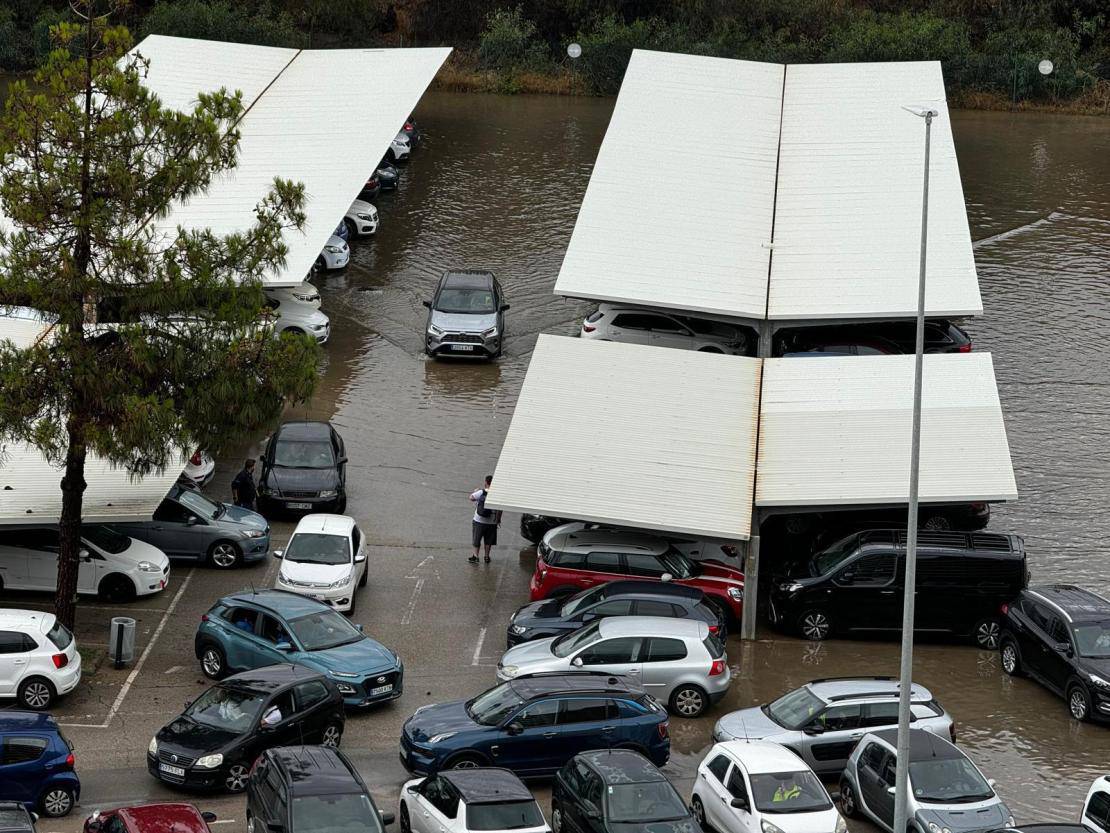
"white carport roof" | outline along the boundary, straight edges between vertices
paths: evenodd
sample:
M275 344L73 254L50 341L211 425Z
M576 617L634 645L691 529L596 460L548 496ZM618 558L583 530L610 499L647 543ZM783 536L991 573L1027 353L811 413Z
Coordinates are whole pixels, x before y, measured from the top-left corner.
M637 50L633 53L554 291L560 295L692 310L741 318L789 320L901 317L912 315L916 307L924 132L923 120L904 111L902 105L929 104L941 113L933 125L927 308L929 316L973 315L983 311L939 62L926 62L788 66Z
M914 356L871 356L770 359L764 363L756 494L756 504L760 507L906 503L908 495ZM919 494L922 502L1014 501L1017 491L990 353L929 355L924 356Z
M760 360L669 349L540 335L499 460L488 500L489 506L715 538L748 539L750 531Z

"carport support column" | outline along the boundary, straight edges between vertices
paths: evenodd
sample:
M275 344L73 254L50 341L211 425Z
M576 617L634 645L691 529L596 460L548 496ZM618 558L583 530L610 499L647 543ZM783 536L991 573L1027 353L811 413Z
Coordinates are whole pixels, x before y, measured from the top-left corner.
M757 513L753 512L752 523L753 532L748 543L747 552L744 564L745 583L740 636L742 640L754 640L756 633L760 539Z

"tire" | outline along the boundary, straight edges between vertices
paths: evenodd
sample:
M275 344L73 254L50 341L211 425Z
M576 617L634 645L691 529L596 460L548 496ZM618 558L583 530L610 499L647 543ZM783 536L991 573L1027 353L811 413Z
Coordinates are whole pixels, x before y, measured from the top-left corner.
M847 779L841 779L840 784L840 795L841 809L845 817L850 818L856 818L860 815L857 800L854 793L854 789L851 784Z
M347 499L344 493L338 500L336 507L336 514L344 514L346 510L347 504Z
M445 767L447 769L470 769L482 767L486 763L478 756L471 753L464 753L450 758Z
M242 763L235 763L228 768L224 783L225 790L230 793L240 793L246 790L249 774L249 767Z
M997 650L1000 644L1001 634L1001 626L999 620L994 617L986 617L975 623L972 633L973 639L978 647L988 650Z
M1066 700L1069 713L1077 721L1084 722L1090 720L1091 710L1091 699L1084 686L1080 683L1071 683L1066 692Z
M219 680L227 675L226 655L220 647L213 643L205 643L201 650L200 660L203 673L210 679Z
M801 636L805 639L812 641L822 641L828 638L832 631L832 625L829 615L824 610L812 609L803 613L798 619L798 629Z
M683 684L673 691L670 700L670 711L678 716L691 719L699 716L709 707L709 699L707 694L701 687L691 684Z
M563 833L564 829L562 808L556 802L552 801L551 820L552 833Z
M367 586L368 580L368 567L364 567L362 575L358 583L358 587L363 588Z
M408 809L406 804L402 802L399 809L399 824L401 833L411 833L411 822Z
M950 519L943 515L931 515L920 524L920 529L932 531L945 531L953 529Z
M320 273L326 271L326 263L322 257L319 257L314 263L312 269L316 273Z
M39 806L44 816L55 818L62 817L69 814L75 803L73 791L65 787L47 788L40 799Z
M1009 676L1017 677L1023 675L1023 672L1020 651L1016 643L1010 638L1004 638L1001 640L1000 651L1001 664L1004 672Z
M346 227L348 231L349 237L352 240L358 236L356 227L353 221L348 218L344 217L343 222Z
M703 803L699 796L695 794L691 798L690 808L693 815L700 828L704 831L709 831L710 827L707 821Z
M113 603L124 603L134 601L137 595L134 583L126 576L119 574L110 574L101 581L98 590L98 594L103 600Z
M716 347L705 347L699 348L697 352L716 354L723 354L723 351L717 348Z
M341 742L343 728L339 724L334 722L328 724L323 731L321 738L321 746L334 748L338 748Z
M307 335L302 328L296 327L288 327L281 332L284 334L289 334L297 336L302 336Z
M243 559L238 546L232 542L224 540L213 543L208 551L207 557L209 564L218 569L232 569L239 565Z
M348 618L352 618L356 610L356 591L352 590L350 601L349 609L342 614Z
M20 705L28 710L39 711L47 709L56 698L56 690L50 681L41 677L29 677L21 682L17 691L17 699Z

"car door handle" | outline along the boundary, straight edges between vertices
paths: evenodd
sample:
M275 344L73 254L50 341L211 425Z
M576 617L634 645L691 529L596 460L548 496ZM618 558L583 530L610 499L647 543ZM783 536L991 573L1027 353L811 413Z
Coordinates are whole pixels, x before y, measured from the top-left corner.
M557 733L553 731L551 732L547 732L543 734L544 739L545 738L551 738L556 737Z
M622 672L631 675L635 675L640 673L640 669L630 669L624 672Z
M28 662L27 661L26 659L15 659L17 660L13 660L13 664L16 665L24 665Z
M894 595L896 591L892 590L883 590L879 592L882 595Z
M430 817L430 813L426 811L423 814L424 819L425 818L429 818Z

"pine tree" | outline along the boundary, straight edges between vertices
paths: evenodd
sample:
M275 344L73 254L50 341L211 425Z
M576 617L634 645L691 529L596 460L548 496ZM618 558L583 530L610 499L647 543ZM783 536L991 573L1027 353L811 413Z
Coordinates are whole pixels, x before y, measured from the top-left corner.
M176 201L201 198L211 179L235 166L243 106L240 93L199 93L192 113L168 110L143 84L148 62L133 48L129 33L95 8L96 0L73 0L79 21L52 29L55 47L31 82L11 86L0 123L0 218L0 311L18 304L35 308L46 316L50 333L28 349L0 340L0 440L32 443L53 463L63 466L56 613L70 627L74 621L86 455L95 453L139 476L181 464L180 449L201 447L217 453L275 417L287 399L302 400L314 389L318 348L308 336L275 336L265 321L261 278L284 262L283 231L304 226L303 186L278 179L256 207L253 227L222 238L206 229L169 228L164 221Z

